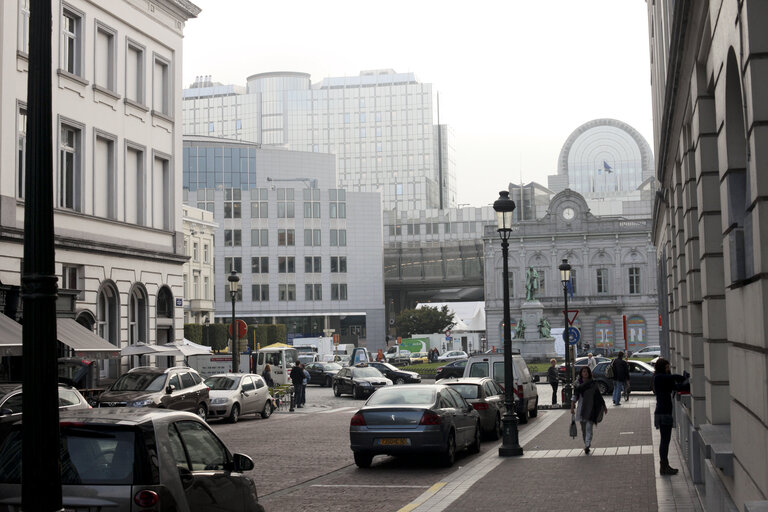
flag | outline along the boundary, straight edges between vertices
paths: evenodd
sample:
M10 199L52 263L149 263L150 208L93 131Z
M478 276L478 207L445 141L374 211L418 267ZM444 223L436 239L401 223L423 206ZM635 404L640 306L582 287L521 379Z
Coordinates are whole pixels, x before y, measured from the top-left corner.
M569 279L566 284L566 287L568 291L570 300L571 299L573 299L574 292L573 288L572 281Z
M603 163L603 168L606 172L610 173L612 172L612 168L605 160Z

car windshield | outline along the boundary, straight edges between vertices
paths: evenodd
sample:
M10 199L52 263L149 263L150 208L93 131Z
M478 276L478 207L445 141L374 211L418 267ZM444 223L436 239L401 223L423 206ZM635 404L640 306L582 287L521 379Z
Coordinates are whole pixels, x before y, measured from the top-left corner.
M353 377L357 378L378 377L382 377L382 375L379 371L374 368L370 367L363 368L353 368Z
M87 426L69 427L62 423L60 435L61 484L66 485L134 485L134 458L135 432L121 428L102 426ZM21 449L22 433L20 429L10 434L0 453L0 483L21 484Z
M328 363L323 365L323 369L326 371L331 370L341 370L342 366L336 363Z
M435 401L435 390L430 388L416 388L404 386L398 386L394 387L387 387L378 389L371 397L365 405L414 405L431 406Z
M398 369L394 366L388 363L377 363L377 366L380 366L392 371L398 371Z
M121 376L110 388L111 391L159 391L163 389L166 378L165 374L134 372L136 373L127 373Z
M314 355L300 355L298 358L300 362L305 363L313 362L314 360Z
M468 399L475 399L479 397L479 385L471 384L449 384L453 389L457 391L461 394L463 398Z
M239 377L218 376L214 376L209 378L205 380L205 385L209 387L212 390L233 390L237 389L240 381Z

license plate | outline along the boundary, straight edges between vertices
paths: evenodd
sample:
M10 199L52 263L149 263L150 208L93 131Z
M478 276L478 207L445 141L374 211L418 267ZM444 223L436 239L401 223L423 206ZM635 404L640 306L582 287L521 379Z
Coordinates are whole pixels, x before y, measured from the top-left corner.
M377 440L377 444L384 446L410 446L410 439L406 438L382 438Z

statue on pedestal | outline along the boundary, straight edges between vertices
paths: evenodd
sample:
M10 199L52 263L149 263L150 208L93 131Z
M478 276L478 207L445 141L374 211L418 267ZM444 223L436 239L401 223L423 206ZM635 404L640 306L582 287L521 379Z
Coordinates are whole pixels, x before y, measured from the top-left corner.
M550 336L551 326L547 319L541 316L538 326L538 330L540 338L549 338Z
M530 266L526 273L526 282L525 286L526 290L526 301L533 301L536 293L539 287L539 276L537 270Z
M515 338L518 339L524 339L525 335L525 331L526 327L523 319L521 318L518 323L516 329L515 334Z

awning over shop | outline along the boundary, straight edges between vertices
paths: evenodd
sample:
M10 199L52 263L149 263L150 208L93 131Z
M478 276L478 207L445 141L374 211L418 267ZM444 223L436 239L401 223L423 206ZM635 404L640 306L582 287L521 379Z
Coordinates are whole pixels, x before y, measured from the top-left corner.
M22 325L4 314L0 313L0 356L21 356L23 343L22 339Z
M121 349L102 338L70 318L57 318L57 332L58 340L73 349L76 356L91 359L104 359L121 357Z

